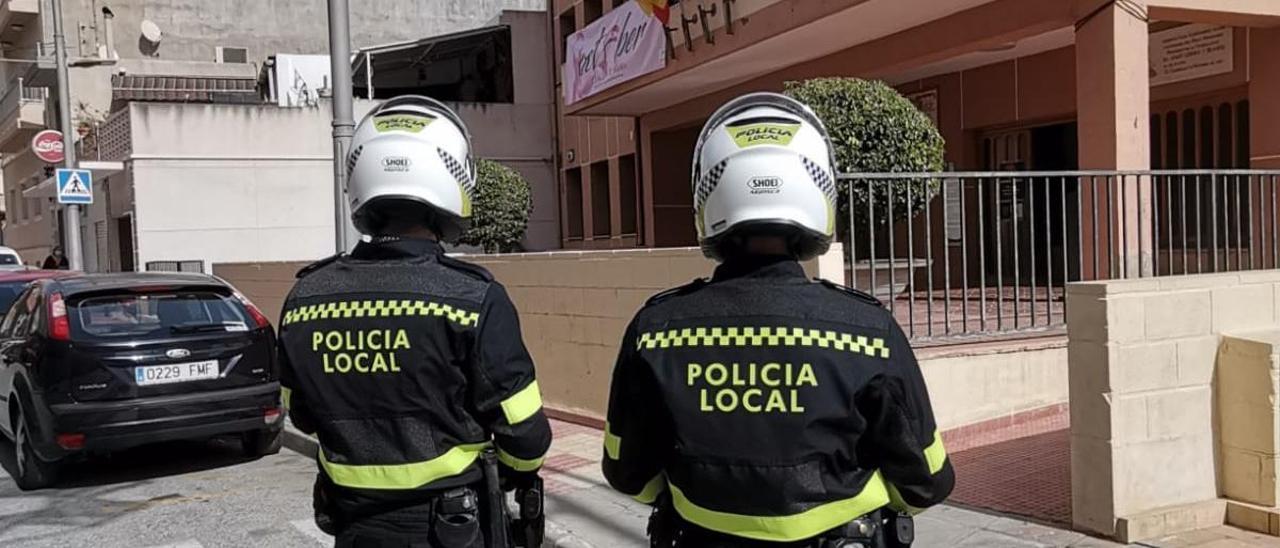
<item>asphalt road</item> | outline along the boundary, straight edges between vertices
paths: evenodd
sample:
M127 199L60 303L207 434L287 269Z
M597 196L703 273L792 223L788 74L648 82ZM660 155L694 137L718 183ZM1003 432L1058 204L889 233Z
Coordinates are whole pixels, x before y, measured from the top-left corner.
M316 465L312 460L286 449L275 455L252 461L241 456L237 440L173 443L140 448L69 466L55 488L32 492L20 492L7 474L13 470L13 445L0 436L0 461L6 473L0 478L0 546L7 547L175 548L228 547L305 547L332 546L332 539L316 529L312 521L311 490Z

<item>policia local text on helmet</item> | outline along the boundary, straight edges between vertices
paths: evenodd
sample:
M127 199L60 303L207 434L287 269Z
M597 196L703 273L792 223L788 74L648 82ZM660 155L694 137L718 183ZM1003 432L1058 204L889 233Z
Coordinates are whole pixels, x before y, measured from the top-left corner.
M799 262L827 251L835 231L835 163L825 127L807 107L780 94L758 93L734 99L711 116L698 138L692 177L697 231L705 255L721 262L710 280L700 280L656 295L639 311L627 329L615 367L609 401L603 472L613 488L656 507L649 532L653 546L700 547L868 547L909 545L913 536L909 514L942 501L951 491L955 478L941 441L918 364L900 327L875 298L830 282L808 280Z
M552 438L530 357L521 339L517 313L504 288L483 269L446 256L437 240L453 241L466 228L477 183L467 127L447 106L426 97L405 96L380 104L359 123L348 160L348 194L356 227L370 238L347 255L334 256L304 268L285 303L280 330L281 377L284 399L296 427L319 437L319 469L314 498L318 525L337 536L337 546L478 547L538 546L542 543L541 484L536 474ZM516 489L522 515L509 524L501 484Z

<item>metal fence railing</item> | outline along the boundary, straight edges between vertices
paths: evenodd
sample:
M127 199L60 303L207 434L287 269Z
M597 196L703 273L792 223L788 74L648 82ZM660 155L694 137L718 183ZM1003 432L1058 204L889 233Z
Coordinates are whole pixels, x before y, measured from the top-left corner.
M1277 268L1280 255L1280 225L1277 221L1280 171L1242 170L975 172L847 174L840 177L850 209L841 216L841 239L846 243L846 283L882 299L912 338L920 342L1062 329L1065 316L1064 286L1067 282Z

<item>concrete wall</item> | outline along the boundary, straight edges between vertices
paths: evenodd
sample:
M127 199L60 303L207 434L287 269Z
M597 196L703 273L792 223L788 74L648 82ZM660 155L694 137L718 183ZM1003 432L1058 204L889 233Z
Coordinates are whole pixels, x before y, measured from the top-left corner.
M709 275L714 267L697 249L683 248L466 256L462 257L490 269L507 287L521 315L523 337L537 365L544 397L549 407L596 419L604 417L610 375L625 326L648 298L659 291ZM921 350L918 354L940 427L946 430L1067 401L1066 349L1059 339ZM271 316L277 315L302 263L215 264L214 272L234 284ZM804 265L811 276L842 276L841 251L836 247L825 256Z
M1225 506L1218 498L1220 464L1216 450L1214 374L1220 334L1275 327L1280 320L1280 270L1149 279L1076 283L1068 287L1067 308L1071 423L1073 518L1075 527L1132 541L1223 523Z
M223 0L212 2L201 0L76 0L63 2L69 47L91 56L97 49L95 44L105 40L101 7L108 4L115 15L116 50L121 58L158 57L162 59L214 61L216 46L246 47L251 62L259 63L269 55L280 53L328 53L326 3L309 0ZM351 4L351 39L354 47L382 44L453 32L484 25L505 9L544 10L545 0L363 0ZM140 24L146 18L158 24L165 36L153 53L140 43Z
M136 103L131 106L133 145L131 159L138 269L145 268L146 262L162 260L205 260L207 266L217 262L253 260L312 260L332 253L332 164L327 111L319 109L282 109L271 106L153 104Z

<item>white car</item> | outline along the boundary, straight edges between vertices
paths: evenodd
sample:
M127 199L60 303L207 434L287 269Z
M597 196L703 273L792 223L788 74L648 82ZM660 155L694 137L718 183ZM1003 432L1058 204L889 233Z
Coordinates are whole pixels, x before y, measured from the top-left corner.
M0 246L0 271L28 270L29 268L24 264L20 255L12 248Z

